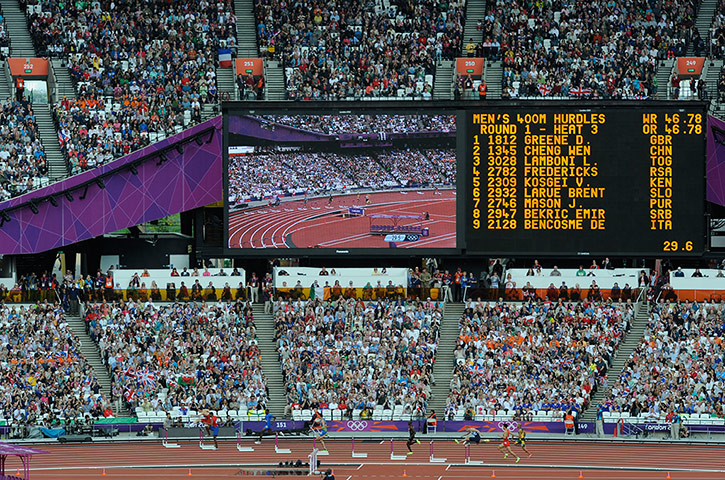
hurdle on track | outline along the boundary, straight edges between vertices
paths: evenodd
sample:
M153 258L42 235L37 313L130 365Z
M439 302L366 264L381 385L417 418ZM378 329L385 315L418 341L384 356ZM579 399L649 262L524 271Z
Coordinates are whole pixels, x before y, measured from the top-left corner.
M392 439L391 438L390 460L397 461L407 460L407 455L395 455L394 452L394 443Z
M278 435L279 434L275 433L275 453L280 454L287 454L291 453L291 449L287 448L279 448L278 445Z
M464 464L469 465L484 465L484 462L481 460L471 460L471 446L472 445L468 444L464 446Z
M366 458L368 457L368 453L356 453L355 450L354 436L352 439L352 455L350 455L354 458Z
M430 444L430 454L429 461L432 463L443 463L447 461L447 458L436 458L434 454L434 443L431 439Z
M166 448L180 448L180 445L177 443L169 443L168 440L168 432L166 428L162 427L161 429L162 435L162 445Z
M329 455L329 451L325 450L318 450L316 446L316 436L314 436L315 434L313 433L313 450L316 451L318 456L324 456Z
M212 445L206 445L204 442L205 438L204 429L200 427L199 433L200 431L199 444L200 448L204 450L216 450L217 448L216 446Z
M255 448L248 446L243 446L241 443L241 432L237 430L237 450L241 452L253 452Z
M318 458L317 460L318 453L319 453L317 449L313 449L313 451L308 455L309 463L309 475L317 475L320 473L317 469L318 463Z

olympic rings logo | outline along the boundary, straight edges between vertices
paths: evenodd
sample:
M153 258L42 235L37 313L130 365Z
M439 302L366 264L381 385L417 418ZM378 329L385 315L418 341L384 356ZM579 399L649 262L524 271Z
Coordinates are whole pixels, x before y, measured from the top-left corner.
M362 431L366 429L369 422L365 421L348 421L346 425L348 429L355 431Z
M519 426L518 422L514 421L499 421L498 424L499 429L503 430L506 426L511 432L515 432L518 431L518 426Z

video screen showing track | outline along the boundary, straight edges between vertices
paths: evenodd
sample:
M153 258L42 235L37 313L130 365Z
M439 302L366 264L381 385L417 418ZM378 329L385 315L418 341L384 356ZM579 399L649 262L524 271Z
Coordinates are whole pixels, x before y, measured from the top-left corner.
M233 249L279 248L283 249L456 248L456 119L454 114L323 114L232 115L228 118L227 195L229 217L228 246Z

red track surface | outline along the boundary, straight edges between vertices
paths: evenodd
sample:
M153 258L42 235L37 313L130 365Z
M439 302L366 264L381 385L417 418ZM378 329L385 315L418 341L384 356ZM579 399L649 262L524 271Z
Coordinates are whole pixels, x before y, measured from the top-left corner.
M357 194L335 196L331 207L327 198L314 198L305 205L303 200L285 202L275 207L265 207L232 213L229 220L229 248L312 248L318 246L324 248L388 248L383 235L369 235L370 218L365 217L343 218L339 212L351 206L364 204L364 195L359 200ZM366 206L366 214L394 214L417 215L428 211L431 219L423 223L430 229L430 236L415 242L400 242L398 248L456 248L456 198L454 190L441 190L440 195L435 195L431 190L418 192L385 192L369 194L371 205ZM399 225L416 224L416 220L400 220Z
M575 443L530 443L529 448L535 455L531 458L523 458L518 465L500 455L493 444L472 447L472 460L486 460L485 466L463 466L463 447L447 440L435 443L435 457L447 457L447 463L429 464L429 446L427 441L413 447L415 452L404 461L390 461L390 443L356 443L356 451L370 454L366 459L350 458L350 441L327 441L331 456L319 457L323 469L330 463L338 480L399 479L405 474L409 479L442 480L489 478L494 470L498 479L578 479L581 471L583 479L649 479L666 480L668 471L673 480L698 479L725 480L725 463L722 446L688 446ZM35 456L31 465L31 479L80 479L101 478L104 467L109 479L143 479L147 478L188 479L189 468L196 479L253 478L238 474L244 465L269 465L288 460L306 460L312 446L309 440L280 440L280 447L291 448L292 454L275 454L272 440L254 446L255 452L239 453L232 442L223 443L218 451L200 450L197 443L183 443L179 449L165 449L158 443L77 445L41 447L52 454ZM11 474L19 467L19 460L8 459L7 472ZM405 453L405 441L395 441L396 454Z

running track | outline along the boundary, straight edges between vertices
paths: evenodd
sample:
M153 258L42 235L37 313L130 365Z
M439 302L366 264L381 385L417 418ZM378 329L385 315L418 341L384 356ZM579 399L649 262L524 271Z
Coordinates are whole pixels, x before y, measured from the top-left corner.
M403 474L414 480L459 480L477 478L491 478L493 471L498 479L578 479L581 471L583 479L650 479L665 480L669 471L673 480L698 479L725 480L725 463L722 446L681 446L642 444L617 444L530 442L529 448L535 456L522 459L518 465L500 455L493 444L472 447L472 460L485 460L486 466L463 466L463 447L450 441L440 441L435 444L435 457L447 457L447 463L430 465L428 440L414 446L415 453L403 461L390 461L390 442L356 443L356 451L369 453L366 459L350 458L350 441L332 441L328 442L330 456L320 458L323 470L329 463L338 480L387 480L403 478ZM239 453L232 442L222 442L218 451L200 450L197 442L181 443L181 448L167 450L159 443L133 443L39 446L52 454L35 456L31 464L31 479L80 479L101 478L105 467L108 479L133 480L151 478L188 479L189 468L196 479L253 478L237 475L244 465L270 465L287 460L307 459L312 441L280 439L280 447L291 448L292 454L275 454L273 441L267 441L260 445L245 442L256 449L251 453ZM8 458L7 472L12 474L19 465L17 458ZM395 441L395 454L404 454L405 441Z
M325 248L363 248L388 247L383 235L372 235L368 234L370 220L366 217L342 218L341 213L351 206L364 205L365 195L350 194L333 197L332 206L328 202L328 197L311 199L306 205L303 200L284 202L274 207L264 207L231 213L229 221L229 248L313 248L317 246ZM441 190L438 196L431 190L419 191L369 193L370 203L366 208L366 214L420 214L428 211L431 217L424 225L430 229L431 235L416 242L404 242L397 244L401 248L456 248L456 196L454 190ZM401 225L419 222L408 220L400 220Z

